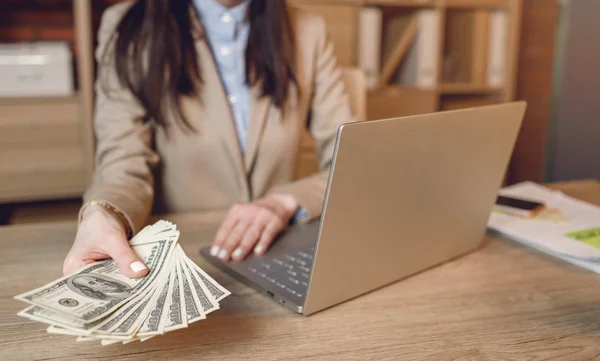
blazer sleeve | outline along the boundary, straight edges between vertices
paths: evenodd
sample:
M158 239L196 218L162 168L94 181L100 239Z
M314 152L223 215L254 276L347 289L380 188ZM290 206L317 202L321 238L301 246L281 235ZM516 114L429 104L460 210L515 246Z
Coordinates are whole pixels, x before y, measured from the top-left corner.
M314 70L309 130L314 140L320 165L320 172L306 178L274 188L270 193L285 193L294 196L299 203L302 209L300 216L295 219L299 222L307 222L320 216L321 212L331 164L332 163L338 126L356 120L351 111L349 100L343 82L341 71L337 65L334 46L327 36L326 25L322 17L314 17L314 26L317 34L316 48L314 52Z
M96 83L96 100L94 126L96 141L95 169L92 182L84 194L84 202L97 201L105 201L121 212L128 221L134 235L145 223L151 211L154 193L153 169L158 161L158 154L152 149L153 127L147 120L147 114L139 102L129 91L122 87L116 76L112 51L111 38L126 8L122 5L116 5L106 11L102 18L98 36L99 45L96 50L96 57L98 64L98 79ZM108 56L103 56L108 49Z

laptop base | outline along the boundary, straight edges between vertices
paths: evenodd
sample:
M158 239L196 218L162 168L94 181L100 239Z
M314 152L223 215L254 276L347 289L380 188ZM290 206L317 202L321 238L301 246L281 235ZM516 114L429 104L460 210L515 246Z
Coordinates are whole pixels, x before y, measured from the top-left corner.
M314 221L307 224L294 226L275 240L266 254L261 256L251 255L241 262L230 261L224 262L210 255L210 246L201 247L200 253L212 264L229 275L266 295L281 305L297 313L303 313L312 267L319 222Z

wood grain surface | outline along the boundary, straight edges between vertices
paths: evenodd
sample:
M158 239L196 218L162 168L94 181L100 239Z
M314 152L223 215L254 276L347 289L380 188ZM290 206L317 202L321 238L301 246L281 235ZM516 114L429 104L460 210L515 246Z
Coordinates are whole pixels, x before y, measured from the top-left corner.
M187 254L233 293L209 319L146 342L102 347L95 343L76 343L72 337L46 334L44 325L15 316L26 305L13 299L15 295L46 283L60 276L62 261L71 244L76 227L75 223L61 223L0 227L1 258L0 263L0 360L347 360L600 360L600 276L567 264L511 242L490 235L479 250L463 257L307 318L293 314L208 265L198 254L199 246L211 241L222 215L215 213L167 217L180 225L181 243ZM600 204L600 182L591 181L560 186L567 192Z

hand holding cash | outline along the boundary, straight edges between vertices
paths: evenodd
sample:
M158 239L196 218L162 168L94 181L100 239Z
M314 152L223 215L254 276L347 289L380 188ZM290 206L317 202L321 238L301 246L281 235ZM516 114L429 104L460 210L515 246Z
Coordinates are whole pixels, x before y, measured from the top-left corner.
M174 224L166 221L161 221L145 228L130 241L130 246L149 269L147 276L142 278L129 278L121 273L114 260L106 260L92 263L73 273L32 291L14 297L32 305L18 314L24 317L51 325L47 332L78 336L78 341L101 340L103 345L121 342L126 343L138 340L144 341L157 335L183 328L196 321L205 319L207 314L219 308L219 302L231 293L215 281L185 255L178 243L179 232Z
M131 229L129 221L123 218L123 214L100 205L86 203L81 210L80 221L73 244L63 263L63 275L70 274L96 260L113 259L116 263L121 273L130 278L137 278L144 277L149 271L132 249L129 241Z

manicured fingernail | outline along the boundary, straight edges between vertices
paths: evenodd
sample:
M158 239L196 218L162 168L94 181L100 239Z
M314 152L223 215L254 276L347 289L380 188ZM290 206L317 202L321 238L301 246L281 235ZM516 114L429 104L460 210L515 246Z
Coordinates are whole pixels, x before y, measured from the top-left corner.
M232 257L235 258L241 258L243 254L243 250L240 248L238 248L233 252Z
M223 260L227 258L228 254L227 250L224 249L220 251L218 257Z
M131 270L136 273L140 272L147 269L146 265L139 261L135 261L130 264L130 266Z
M257 254L262 254L264 250L264 247L261 245L259 245L255 247L254 252Z
M211 256L217 256L217 255L219 251L219 247L217 246L213 246L210 251Z

